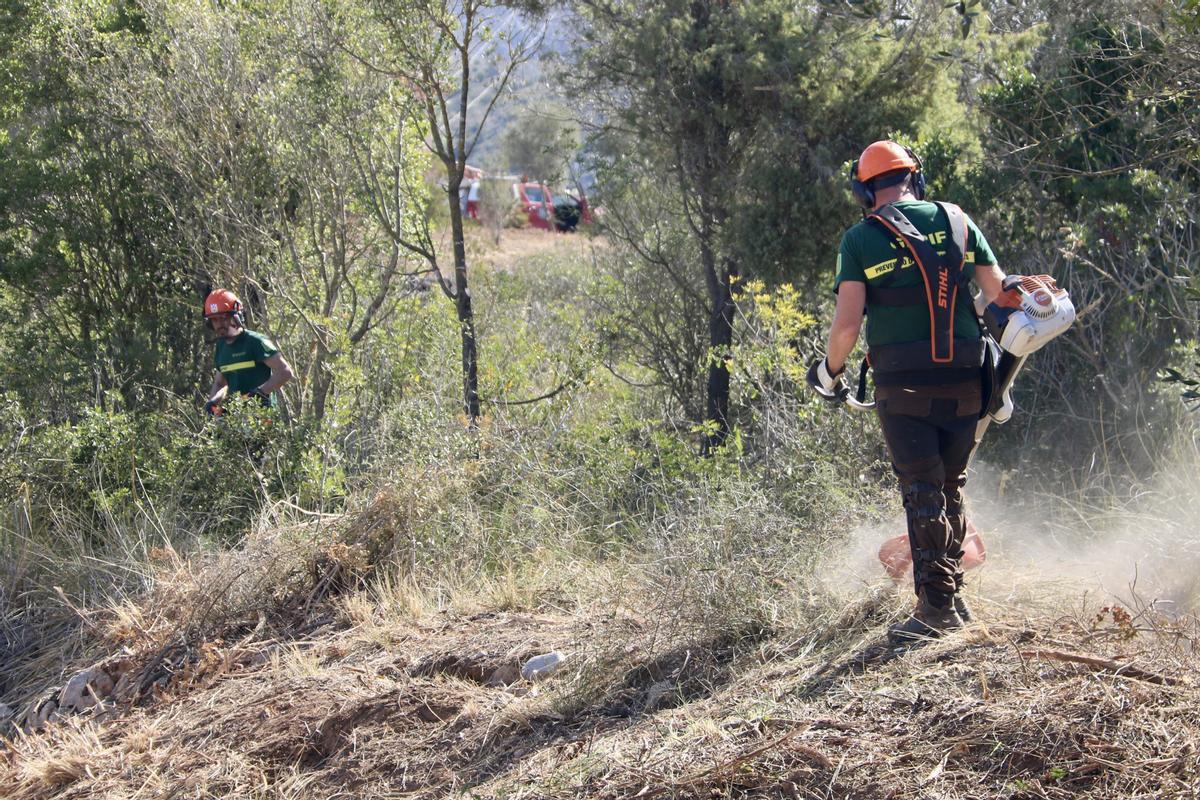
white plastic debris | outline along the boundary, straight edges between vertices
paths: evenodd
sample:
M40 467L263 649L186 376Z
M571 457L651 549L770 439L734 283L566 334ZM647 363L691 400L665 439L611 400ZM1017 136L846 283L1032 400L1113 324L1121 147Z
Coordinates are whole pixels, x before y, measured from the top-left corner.
M529 681L535 681L547 677L560 668L567 658L564 654L558 651L554 651L535 656L527 660L521 668L521 677Z

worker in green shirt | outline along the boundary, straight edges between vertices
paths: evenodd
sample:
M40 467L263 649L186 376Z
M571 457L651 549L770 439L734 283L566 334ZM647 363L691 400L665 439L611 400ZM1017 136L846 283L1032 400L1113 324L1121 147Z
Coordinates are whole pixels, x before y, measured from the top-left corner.
M840 245L834 289L837 299L825 357L812 362L807 381L829 400L845 400L849 392L843 377L847 359L857 342L865 312L868 357L875 381L875 407L903 497L918 602L908 619L888 631L893 644L941 635L970 620L970 611L961 595L963 544L967 524L962 491L984 401L984 347L968 284L973 279L988 303L999 295L1005 276L984 236L966 214L954 204L925 202L925 181L919 160L911 150L891 140L872 143L851 166L851 189L864 210L864 219L846 232Z
M211 292L204 301L204 315L207 325L217 336L214 359L216 371L204 410L211 414L219 414L222 402L231 394L256 397L267 407L275 407L274 392L294 377L292 369L269 337L244 328L243 305L234 293L226 289L218 289Z

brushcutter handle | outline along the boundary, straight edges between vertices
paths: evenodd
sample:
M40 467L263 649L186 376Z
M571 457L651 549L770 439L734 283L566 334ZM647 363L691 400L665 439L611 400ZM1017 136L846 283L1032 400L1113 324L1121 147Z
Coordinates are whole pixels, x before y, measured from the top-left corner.
M866 385L869 363L865 360L860 368L857 392L853 393L845 381L846 369L845 364L836 374L830 373L826 359L821 358L811 361L806 378L809 385L822 397L832 403L842 402L857 410L874 410L875 402L866 400Z
M876 409L876 401L866 401L868 374L871 368L869 357L863 359L860 365L856 392L846 397L846 403L853 409L861 411L870 411Z
M870 401L862 401L853 396L847 396L845 401L848 406L857 410L867 411L871 411L876 408L876 404L874 400Z

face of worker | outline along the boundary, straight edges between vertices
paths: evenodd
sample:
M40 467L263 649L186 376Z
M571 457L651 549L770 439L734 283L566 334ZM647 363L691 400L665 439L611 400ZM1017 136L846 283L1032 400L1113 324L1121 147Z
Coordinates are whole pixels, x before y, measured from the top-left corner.
M209 324L216 335L230 341L237 337L241 332L241 327L238 323L234 315L226 313L227 314L219 314L208 317Z

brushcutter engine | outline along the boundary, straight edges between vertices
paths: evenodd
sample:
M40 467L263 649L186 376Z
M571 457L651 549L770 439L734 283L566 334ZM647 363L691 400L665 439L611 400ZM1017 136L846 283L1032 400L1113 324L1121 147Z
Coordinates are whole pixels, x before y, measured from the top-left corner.
M1028 356L1068 329L1075 319L1075 308L1066 291L1060 288L1049 275L1033 276L1008 276L1004 282L1004 291L991 303L982 308L982 299L977 300L977 311L988 331L1004 351L1019 358Z
M976 441L980 440L990 421L1002 424L1010 419L1013 412L1011 393L1012 384L1027 357L1064 332L1075 322L1076 312L1069 295L1048 275L1010 276L1004 280L1003 291L992 303L984 305L981 297L976 299L976 310L992 340L987 357L992 359L995 376L986 411L977 430Z

